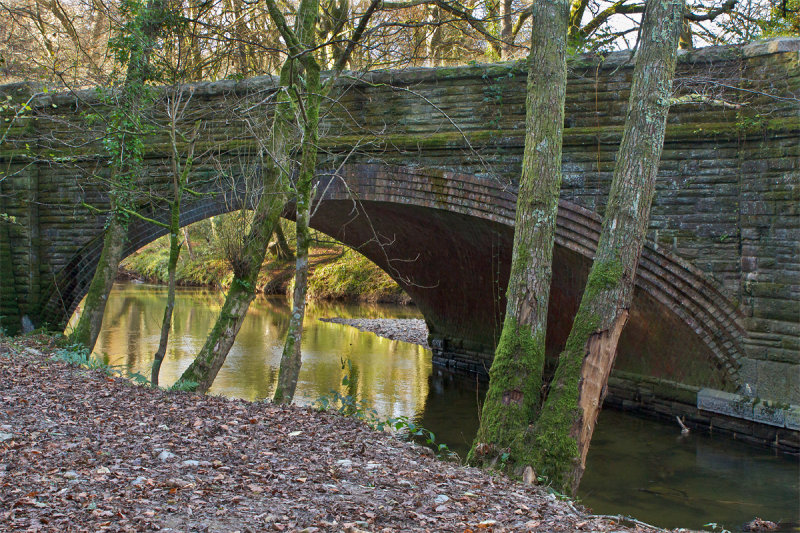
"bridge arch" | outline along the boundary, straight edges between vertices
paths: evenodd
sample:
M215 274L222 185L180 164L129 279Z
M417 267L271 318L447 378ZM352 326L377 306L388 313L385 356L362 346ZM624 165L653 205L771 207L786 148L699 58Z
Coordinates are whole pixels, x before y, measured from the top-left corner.
M320 172L318 192L322 199L312 219L312 226L360 251L392 276L407 291L426 317L435 354L445 358L470 360L487 369L501 325L510 260L516 196L514 185L479 176L430 168L364 163L347 165L334 172ZM742 315L717 284L701 271L653 242L646 242L636 280L636 294L629 322L619 344L618 368L719 388L732 388L739 384L739 360L744 357ZM591 211L562 199L559 206L548 334L548 352L556 354L566 340L600 233L600 216ZM57 276L48 294L43 319L50 324L64 324L86 292L102 248L102 235L98 235L84 246ZM182 226L240 208L232 197L221 194L186 206L181 217ZM126 256L165 233L165 229L135 219L130 225Z

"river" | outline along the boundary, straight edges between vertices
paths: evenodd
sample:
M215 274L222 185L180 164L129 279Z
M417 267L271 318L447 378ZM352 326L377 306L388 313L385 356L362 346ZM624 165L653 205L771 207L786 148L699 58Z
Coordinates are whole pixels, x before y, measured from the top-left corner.
M682 438L679 428L606 409L602 412L595 432L579 494L581 502L598 514L623 514L663 527L701 528L710 523L735 531L755 516L775 521L800 522L800 463L796 459L725 438L694 433ZM303 344L303 363L295 403L311 404L332 390L365 400L381 418L408 416L435 433L436 438L463 456L477 429L477 413L484 386L464 377L454 376L432 366L430 352L416 345L386 339L342 325L318 321L322 317L369 318L421 318L415 307L311 302L308 307ZM256 401L272 396L289 312L287 301L282 297L256 298L234 346L210 393ZM166 296L166 287L132 283L116 283L108 301L103 328L95 350L107 363L149 376L149 366L157 344ZM161 371L161 384L167 386L174 382L200 348L223 300L219 292L202 289L178 288L169 349ZM342 385L344 369L352 368L348 385Z

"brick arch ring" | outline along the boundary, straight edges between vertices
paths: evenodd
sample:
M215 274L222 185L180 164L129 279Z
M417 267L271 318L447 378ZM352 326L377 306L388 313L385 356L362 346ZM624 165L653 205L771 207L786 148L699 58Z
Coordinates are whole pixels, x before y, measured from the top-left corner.
M395 224L399 217L417 216L430 217L456 216L466 224L490 224L497 227L513 228L516 198L515 186L488 178L439 169L378 163L359 163L342 166L335 172L320 172L317 188L321 208L312 219L312 226L359 250L398 280L417 303L430 325L434 322L426 311L433 313L425 301L427 293L437 290L436 284L414 284L395 268L387 268L386 252L380 247L365 245L365 241L376 237L375 229L344 232L339 229L347 224L352 229L358 225L359 209L377 219L384 212L393 212ZM742 343L745 333L742 314L714 280L682 258L648 240L643 250L636 278L637 291L642 291L672 313L689 328L716 358L717 364L734 384L739 384L739 363L744 354ZM63 327L87 291L102 249L102 233L87 243L55 278L54 282L44 294L43 323ZM560 200L555 240L556 248L568 250L590 260L596 248L601 226L600 215L573 203ZM188 204L181 214L181 224L186 225L240 208L231 195L220 193L205 200ZM126 256L166 233L166 229L138 220L131 221L125 252ZM428 244L427 255L433 258L438 248ZM153 213L147 216L166 219L165 214ZM430 225L423 219L416 228L424 228ZM412 243L415 235L405 235L405 239Z

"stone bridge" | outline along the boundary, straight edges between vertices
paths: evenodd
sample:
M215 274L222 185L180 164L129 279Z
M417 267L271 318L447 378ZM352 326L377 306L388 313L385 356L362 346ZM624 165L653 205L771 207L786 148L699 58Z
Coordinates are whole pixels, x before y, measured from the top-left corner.
M626 377L648 376L689 386L733 391L747 382L760 396L800 404L800 100L800 39L782 39L741 46L702 49L681 55L648 237L638 273L636 294L631 316L620 343L616 373ZM516 183L523 148L526 65L507 63L447 68L373 72L337 81L324 117L317 207L311 225L355 248L382 267L406 289L427 319L436 361L478 372L488 366L501 325L513 233ZM30 100L31 111L6 124L7 136L0 153L0 295L1 324L10 331L42 324L62 328L84 295L100 254L104 219L84 207L108 205L99 183L108 170L98 141L102 130L86 121L87 111L101 117L109 101L89 91L67 94L41 94ZM558 221L548 335L549 352L554 355L565 341L592 259L625 114L633 62L627 52L601 58L580 56L570 62L563 155L563 182ZM265 77L197 84L182 89L188 104L181 123L186 127L201 121L193 182L208 195L187 202L181 215L184 225L241 207L246 176L256 167L257 140L269 116L275 80ZM154 193L141 208L149 217L165 220L164 192L169 173L170 148L165 131L149 134L142 187ZM130 224L127 254L161 236L165 230L135 218ZM27 103L33 88L27 84L0 86L0 96Z

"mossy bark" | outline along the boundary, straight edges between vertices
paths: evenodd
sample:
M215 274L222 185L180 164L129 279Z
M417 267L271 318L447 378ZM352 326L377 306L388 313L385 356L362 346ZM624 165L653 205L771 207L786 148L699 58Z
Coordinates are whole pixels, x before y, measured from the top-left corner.
M274 233L275 241L275 246L274 253L278 260L285 261L294 259L294 254L289 246L280 223L276 225Z
M537 456L533 464L537 474L546 476L557 489L574 495L585 467L585 460L616 352L617 342L625 324L633 295L635 274L645 237L664 136L684 6L683 0L650 0L647 5L641 29L640 48L637 54L624 132L618 155L596 255L578 311L541 413L528 437L528 443Z
M530 450L525 446L524 434L539 410L544 361L547 311L552 273L552 254L561 177L562 142L567 72L566 64L569 5L568 0L544 0L533 3L531 51L527 86L526 133L522 171L517 201L512 262L507 294L507 306L502 332L490 373L490 386L482 409L480 426L468 459L473 464L493 464L499 455L509 453L504 463L510 467L523 466L529 462Z
M175 200L171 208L170 233L170 250L168 262L168 288L167 299L161 328L158 348L154 355L153 362L151 368L151 385L156 388L159 384L159 375L161 366L166 353L171 326L175 300L176 276L177 265L181 248L178 235L180 228L179 222L180 206L179 200Z
M288 168L287 145L289 122L291 115L290 101L286 91L279 89L269 144L270 153L261 158L263 190L257 204L249 233L245 238L245 245L241 260L237 261L233 279L218 317L201 350L176 383L176 387L201 393L208 391L225 360L245 319L248 308L255 296L257 278L266 255L270 237L274 231L286 202L288 177L285 172ZM280 85L284 90L288 82L290 69L287 61L281 71Z
M302 361L301 346L305 311L309 260L309 247L311 239L309 227L314 177L317 160L320 99L321 95L320 66L309 52L303 63L305 77L303 87L305 94L298 97L304 100L305 109L300 167L295 190L297 249L292 311L281 359L277 383L273 401L277 403L291 403L294 397ZM315 23L319 9L319 0L303 0L298 11L298 41L307 50L313 50L315 46Z
M213 383L233 344L243 322L250 304L254 298L257 278L266 253L267 244L280 215L285 202L285 195L281 193L263 193L258 204L241 262L238 267L219 315L201 350L176 383L177 387L202 393L207 392ZM276 176L272 187L264 190L283 190L277 186L280 178ZM272 169L278 175L278 169Z
M82 312L76 326L70 336L71 341L85 346L92 352L101 328L106 304L122 258L127 229L128 210L133 210L136 206L131 204L132 176L136 176L135 162L128 161L125 150L120 150L121 154L112 166L111 210L106 226L103 249L88 291ZM142 113L143 85L151 78L150 57L164 22L167 3L163 0L150 0L145 8L137 16L130 38L126 75L121 91L122 99L119 105L124 106L128 113ZM121 131L127 129L120 126Z
M103 248L94 275L90 284L78 322L70 335L70 341L84 345L91 351L94 347L100 331L108 297L116 277L123 253L126 235L126 224L112 211L104 235Z
M277 383L273 398L274 403L291 403L295 393L302 362L302 355L301 348L306 299L309 264L309 253L310 233L308 225L310 198L299 198L305 194L298 188L297 211L296 215L297 227L297 248L295 272L295 281L293 290L292 307L289 323L281 358Z
M171 160L173 197L170 203L170 220L169 224L170 250L168 262L168 294L160 335L159 344L151 368L151 385L156 388L159 383L159 373L167 348L175 301L176 275L178 261L181 249L180 234L180 214L182 197L188 183L189 174L193 166L194 146L197 130L191 141L185 161L181 163L181 155L178 148L177 113L177 107L173 107L171 114L170 135L173 152ZM189 247L188 232L184 230L185 241Z

